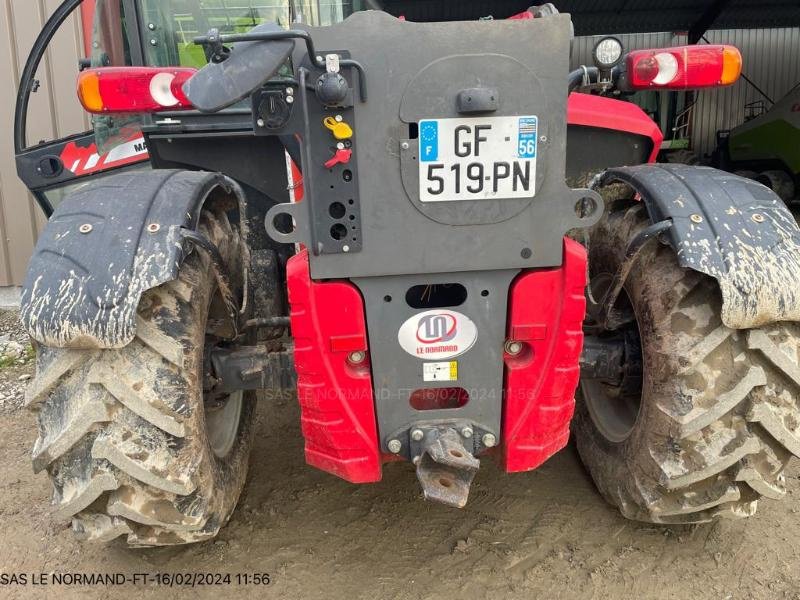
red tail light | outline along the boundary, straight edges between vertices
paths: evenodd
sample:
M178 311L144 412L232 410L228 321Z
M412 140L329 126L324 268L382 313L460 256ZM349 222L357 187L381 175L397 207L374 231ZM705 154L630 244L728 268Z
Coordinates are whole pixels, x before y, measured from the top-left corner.
M669 89L694 89L730 85L738 79L742 69L742 56L736 47L725 45L704 45L702 46L687 46L650 50L631 51L626 58L628 84L630 88L638 90L658 88Z
M185 110L193 107L182 91L182 85L197 72L194 68L105 67L85 70L78 76L78 97L85 110L93 114L116 113L142 113L169 110Z

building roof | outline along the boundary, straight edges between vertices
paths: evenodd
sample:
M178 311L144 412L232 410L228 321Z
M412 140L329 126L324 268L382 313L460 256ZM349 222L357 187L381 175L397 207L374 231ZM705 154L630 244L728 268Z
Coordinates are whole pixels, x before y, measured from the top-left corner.
M762 28L800 26L800 3L796 0L554 0L553 4L562 12L571 13L576 35L649 32L656 31L684 31L701 35L706 29ZM381 3L386 11L397 16L403 15L413 21L470 20L488 16L504 18L523 11L531 4L542 4L536 0L482 0L472 1L440 0L383 0Z

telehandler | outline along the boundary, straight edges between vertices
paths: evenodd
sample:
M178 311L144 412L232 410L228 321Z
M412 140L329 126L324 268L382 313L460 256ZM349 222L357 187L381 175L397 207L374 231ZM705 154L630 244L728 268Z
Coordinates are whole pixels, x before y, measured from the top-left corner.
M602 495L628 518L657 523L695 523L754 514L758 499L785 496L784 467L800 450L800 296L800 230L775 193L754 181L706 167L652 164L662 139L656 124L622 95L640 89L684 90L732 84L741 73L741 55L732 46L691 46L625 52L616 37L602 38L594 49L594 64L569 73L572 20L549 4L529 8L509 19L425 23L407 21L353 2L146 0L97 0L91 60L82 62L77 84L79 100L93 118L94 132L51 143L26 145L27 107L47 41L80 3L66 0L47 23L23 71L15 128L18 171L50 217L30 263L22 298L21 318L37 349L37 372L25 399L40 423L32 465L52 478L56 514L87 540L107 541L124 535L131 546L179 544L211 539L230 518L246 480L259 389L268 397L296 388L307 464L359 485L379 481L386 462L411 461L425 498L463 508L480 462L493 459L509 474L534 470L566 445L571 427L582 459Z

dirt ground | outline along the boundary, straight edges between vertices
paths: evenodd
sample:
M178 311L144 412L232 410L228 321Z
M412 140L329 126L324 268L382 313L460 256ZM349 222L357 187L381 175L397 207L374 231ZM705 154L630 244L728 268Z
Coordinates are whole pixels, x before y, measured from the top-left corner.
M484 459L467 507L460 511L422 502L412 467L403 463L386 466L382 483L356 487L304 465L297 410L293 402L262 403L259 412L258 439L251 461L250 478L236 513L216 541L187 547L130 551L117 541L106 547L75 542L66 524L52 521L49 511L50 485L45 476L32 474L28 453L35 438L34 417L15 403L0 412L0 575L28 573L29 585L0 585L0 598L159 598L187 597L388 600L448 598L657 598L698 599L800 598L800 470L795 464L788 474L789 496L782 502L762 500L757 516L745 521L726 521L695 527L656 527L624 520L598 496L571 445L534 473L506 476ZM98 586L32 586L31 574L50 573L231 573L233 584L184 590L148 585ZM0 370L0 389L13 384L24 386L31 364ZM269 573L270 585L236 585L236 573Z

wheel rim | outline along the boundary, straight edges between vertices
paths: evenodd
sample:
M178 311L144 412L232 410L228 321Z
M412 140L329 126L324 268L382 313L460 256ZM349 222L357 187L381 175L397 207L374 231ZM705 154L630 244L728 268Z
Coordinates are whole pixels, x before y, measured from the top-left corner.
M228 455L233 447L237 437L241 416L243 400L243 391L240 390L228 396L223 405L216 408L206 408L205 415L207 438L212 451L217 457L222 458Z
M597 380L581 380L581 392L593 422L600 433L611 442L618 443L625 441L630 435L635 425L639 415L641 406L641 396L635 401L630 396L622 397L614 397L614 386Z
M208 381L204 381L203 399L204 405L205 431L209 447L217 458L225 459L235 446L239 433L244 401L244 390L235 391L226 395L213 392L214 384L206 387ZM231 325L227 307L220 290L215 285L209 302L204 345L203 373L213 373L214 369L210 361L210 352L224 340L229 340L235 337L235 329Z
M622 374L618 382L610 382L597 379L581 379L580 388L583 399L596 429L611 443L622 443L631 435L641 413L642 403L642 364L640 332L632 304L624 288L615 306L622 314L629 313L631 317L617 332L605 332L611 335L623 334L626 350L622 368Z

